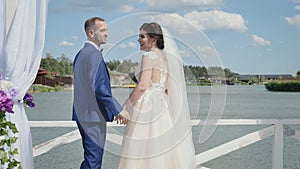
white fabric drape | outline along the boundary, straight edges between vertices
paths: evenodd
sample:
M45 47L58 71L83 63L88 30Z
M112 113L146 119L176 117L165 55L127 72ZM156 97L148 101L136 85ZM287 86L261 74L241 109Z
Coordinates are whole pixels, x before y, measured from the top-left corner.
M7 35L3 34L2 29L5 33L5 26L3 26L7 17L5 12L6 4L5 6L6 0L1 0L1 8L5 8L1 12L1 42L4 42L1 45L1 57L1 68L0 68L3 78L13 83L13 87L18 91L18 95L16 96L16 100L21 100L33 82L36 76L39 67L44 45L47 13L48 0L17 0L16 12ZM7 114L7 119L15 123L19 133L17 134L18 140L15 146L19 149L19 153L16 157L18 161L21 161L21 164L24 169L33 169L32 144L32 140L27 117L23 104L19 103L15 100L14 110L14 114Z
M4 64L4 57L1 56L4 55L4 49L6 38L6 0L0 0L0 30L0 55L1 53L0 62L0 71L1 73L1 68L3 68Z

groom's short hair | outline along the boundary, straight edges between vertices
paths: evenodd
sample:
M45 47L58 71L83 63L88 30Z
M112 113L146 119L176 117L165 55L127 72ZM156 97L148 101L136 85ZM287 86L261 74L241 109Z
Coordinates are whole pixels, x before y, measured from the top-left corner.
M106 21L102 18L98 17L93 17L91 18L90 18L86 20L84 25L84 29L86 33L90 30L94 29L95 23L97 21L104 21L102 22Z

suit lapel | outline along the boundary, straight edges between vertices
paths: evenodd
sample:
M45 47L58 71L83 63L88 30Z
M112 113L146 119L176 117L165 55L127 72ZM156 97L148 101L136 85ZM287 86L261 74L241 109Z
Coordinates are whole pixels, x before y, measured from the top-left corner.
M102 49L98 52L100 52L100 57L101 57L106 70L107 75L110 81L110 77L109 72L107 68L107 66L104 60L103 54L102 53L103 49Z
M104 65L106 69L107 75L110 81L110 77L109 72L107 68L106 63L104 61L103 59Z

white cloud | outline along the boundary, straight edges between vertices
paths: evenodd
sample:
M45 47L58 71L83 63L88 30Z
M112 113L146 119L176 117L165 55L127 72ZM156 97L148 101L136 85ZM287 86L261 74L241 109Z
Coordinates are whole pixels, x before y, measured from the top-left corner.
M273 48L267 48L266 50L270 52L274 51L271 49Z
M241 32L246 32L247 30L247 26L246 28L245 22L242 16L238 14L229 13L222 11L218 10L215 10L211 11L205 11L201 12L193 11L184 15L184 18L195 25L203 31L210 31L227 30L231 30Z
M183 49L179 50L179 52L182 58L191 58L195 56L195 55L191 49L187 48L185 49Z
M285 17L285 20L288 22L286 23L296 26L300 31L300 14L298 15L293 16L295 17Z
M300 10L300 5L296 6L295 7L296 10Z
M199 10L204 9L212 9L221 8L219 7L223 4L223 0L175 0L177 1L171 0L146 0L146 6L151 9L153 10L164 11L178 11L178 7L180 7L181 10L189 9L190 10L195 9Z
M262 38L263 37L260 37L254 34L252 34L252 38L253 42L254 45L267 46L271 45L271 42Z
M83 11L90 11L94 12L100 9L103 10L115 11L124 12L130 12L134 11L139 12L152 11L171 12L178 11L178 6L182 10L186 10L215 9L219 9L222 4L223 4L223 0L175 0L177 1L171 0L122 0L122 2L118 1L101 1L101 3L97 0L86 0L82 1L76 0L66 0L68 8Z
M212 10L214 11L201 12L193 11L182 16L176 13L169 14L165 14L157 15L146 18L148 20L153 20L162 24L162 26L166 26L170 28L179 33L185 34L193 32L195 30L191 25L186 23L190 23L202 31L208 32L229 30L232 31L244 32L247 31L247 26L246 28L245 22L242 16L238 14L227 13L222 11Z
M73 46L74 44L70 42L66 41L61 41L60 43L59 41L59 46Z
M123 43L118 46L121 48L126 48L127 46L127 45Z
M118 1L114 1L110 0L106 1L90 0L86 0L82 1L78 0L66 0L67 5L66 3L67 8L69 8L75 10L82 11L95 12L100 10L101 11L111 11L126 12L130 12L134 10L135 9L133 4L138 4L142 3L141 1L137 0L122 0L122 2Z
M152 16L148 16L143 19L150 21L149 20L155 21L159 23L163 26L167 27L169 29L174 31L175 32L185 34L189 33L194 30L193 29L192 27L191 29L191 25L187 24L187 22L183 17L176 13L173 13L169 14L163 14Z
M93 12L101 10L105 10L121 12L126 13L154 11L164 12L172 15L172 17L168 17L171 15L163 14L160 16L153 16L160 21L166 25L172 27L181 33L187 33L191 31L190 25L186 25L186 20L198 27L200 30L208 32L215 31L222 31L226 30L242 32L246 32L247 29L244 18L239 14L231 13L220 10L223 4L223 0L156 0L125 0L121 3L118 1L103 1L100 3L96 0L87 0L83 1L75 0L66 0L66 8L74 8L74 10L85 11ZM188 11L192 11L185 14L174 13L179 9L183 12ZM200 11L205 10L207 11Z
M296 3L300 3L300 0L291 0L291 1Z
M126 13L130 12L134 10L134 7L131 5L124 5L120 7L120 11Z
M136 48L136 43L132 42L127 42L129 43L123 43L118 46L121 48Z
M216 56L216 54L214 50L211 46L198 46L197 49L199 52L201 56L202 57L207 57L205 58L210 57Z
M72 39L77 40L75 41L79 40L79 37L78 36L72 36Z
M136 47L136 43L133 42L129 42L128 45L128 47L135 48Z

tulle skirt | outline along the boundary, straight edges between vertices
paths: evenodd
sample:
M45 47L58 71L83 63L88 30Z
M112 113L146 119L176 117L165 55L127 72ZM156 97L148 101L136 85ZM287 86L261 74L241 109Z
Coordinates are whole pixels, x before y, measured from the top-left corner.
M146 91L132 108L130 112L131 114L130 121L127 125L125 131L122 144L119 164L118 168L121 169L196 169L195 160L195 154L191 135L189 132L184 136L178 136L175 129L176 127L173 123L174 120L170 108L167 95L162 91L155 88L151 88Z

